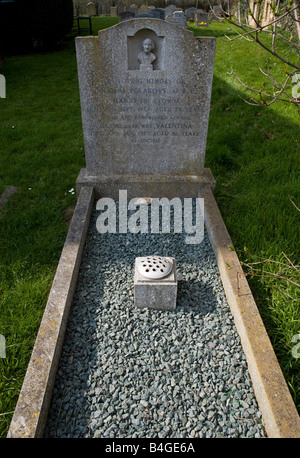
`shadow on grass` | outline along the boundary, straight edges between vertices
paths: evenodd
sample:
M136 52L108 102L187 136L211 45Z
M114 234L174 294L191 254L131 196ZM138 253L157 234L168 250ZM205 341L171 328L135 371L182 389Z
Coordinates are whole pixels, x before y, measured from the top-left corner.
M249 261L247 253L275 260L282 260L282 251L296 264L299 264L300 253L298 240L300 239L299 214L291 203L292 199L299 207L300 201L300 184L299 153L300 135L298 114L293 108L282 103L278 103L271 107L257 107L246 104L240 96L245 97L241 87L237 87L214 74L206 157L206 167L210 167L217 182L215 194L218 205L241 261ZM286 293L288 284L282 286L281 298L276 279L272 280L248 276L248 280L271 341L298 410L300 412L300 390L299 361L291 357L292 343L288 337L299 332L298 323L295 319L297 301L287 301Z

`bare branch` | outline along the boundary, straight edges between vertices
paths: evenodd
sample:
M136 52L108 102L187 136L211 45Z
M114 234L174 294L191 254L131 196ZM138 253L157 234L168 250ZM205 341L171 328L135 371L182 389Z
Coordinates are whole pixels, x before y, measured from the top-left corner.
M264 26L259 24L254 17L251 11L251 16L255 21L256 27L250 26L252 25L247 25L247 28L252 30L246 30L245 25L240 22L234 21L229 18L229 22L236 26L244 31L244 33L240 34L236 37L229 39L229 41L233 41L247 35L249 36L262 47L267 51L280 60L290 66L298 70L300 70L299 66L287 60L282 56L278 54L275 50L275 38L278 34L275 25L285 17L291 12L296 10L297 6L295 6L288 11L277 17L272 21L265 25ZM259 38L258 32L264 32L273 33L272 42L272 48L270 48L263 43ZM297 49L297 45L293 44L293 48L299 53ZM267 30L273 24L273 31ZM279 2L276 7L279 8Z
M281 261L274 260L256 255L249 253L248 252L249 256L261 260L256 262L251 263L251 265L253 264L272 263L277 264L284 267L285 268L291 268L291 266ZM300 269L300 266L295 266L294 263L293 265L289 259L290 265L291 263L294 268ZM283 251L282 254L284 254Z
M239 37L234 37L237 38L246 39L244 40L251 42L256 40L252 40L245 36L241 34L240 35L238 31L237 33L239 34ZM230 39L225 33L224 35L227 39L229 41L234 41L234 39ZM223 40L221 41L225 41L227 40Z
M300 52L300 45L292 41L292 35L290 39L278 32L279 22L285 18L292 17L295 22L297 31L299 27L298 22L298 7L299 0L293 0L293 6L285 11L280 11L280 0L275 0L276 6L272 21L262 25L255 11L250 11L247 16L253 18L252 25L242 23L240 17L238 21L234 20L229 14L228 22L234 26L233 30L238 34L232 38L227 35L223 37L230 42L243 38L248 41L254 41L262 48L288 67L283 68L284 80L283 84L279 81L271 73L268 67L265 71L259 65L259 69L264 76L268 78L273 87L272 94L264 90L250 87L246 84L232 71L228 74L233 76L246 89L257 94L257 100L251 97L247 100L241 97L247 104L258 106L264 105L269 106L275 102L280 101L293 104L298 110L300 115L300 99L297 92L292 91L292 96L288 91L291 78L296 72L300 72L300 64L299 60ZM289 45L294 53L291 57L286 57L287 54L281 53L280 54L276 39L282 40ZM271 38L270 42L263 40L264 33L271 34ZM210 6L212 11L212 4Z
M296 209L300 212L300 210L296 205L291 199L289 196L290 203L291 202L293 204Z
M300 56L300 44L297 44L292 41L292 40L287 38L281 34L277 31L276 32L276 36L285 41L294 48L294 49L299 56ZM273 31L269 30L264 30L265 33L273 34Z
M282 253L284 256L288 261L293 268L297 270L297 268L287 256L283 251Z
M260 30L261 29L257 29L255 31L256 35L254 38L253 34L253 31L251 32L249 34L253 39L256 42L267 51L280 60L286 64L296 69L296 70L300 71L300 67L297 65L287 60L276 52L269 48L263 43L261 41L258 37L258 34L257 34ZM241 38L240 35L239 37L235 37L237 38ZM229 40L231 41L235 40L233 39ZM243 34L245 35L248 34L248 33Z
M291 284L292 284L295 286L300 287L300 284L293 281L291 279L275 273L266 271L262 271L264 272L258 274L251 272L246 273L246 275L256 276L261 277L263 276L267 278L275 278L284 280ZM247 263L246 266L248 266ZM265 275L266 274L268 275Z
M283 18L296 10L297 10L298 6L296 5L292 7L292 8L285 12L281 15L274 19L270 22L269 23L264 25L265 26L259 25L258 29L262 30L271 26L275 23L281 21ZM240 22L233 21L235 25L242 26L246 25ZM256 30L257 28L250 25L247 25L247 27L251 28L254 30Z
M253 29L250 31L246 31L245 26L245 24L229 19L227 20L230 22L234 25L245 30L245 34L250 34L257 31L264 31L275 23L279 22L280 21L285 17L298 8L299 7L295 6L294 7L284 13L267 24L263 26L258 24L257 28L248 24L247 25L248 28ZM255 17L254 19L253 14L251 11L251 18L252 16L255 21Z
M288 297L294 302L299 302L300 300L300 299L293 298L291 295L281 289L280 288L281 293L282 293Z
M259 94L264 106L269 106L278 100L295 104L296 106L300 106L300 100L294 98L289 96L285 92L285 88L289 80L297 71L294 71L288 75L284 83L281 87L277 94L272 95L265 92L261 90L250 87L243 82L233 71L226 73L232 76L243 86L247 89L258 94ZM246 103L257 106L262 105L250 97L250 102L244 99L243 99ZM287 99L281 97L282 93L288 97ZM269 99L273 99L270 101L264 100L263 96Z
M287 77L285 82L284 85L283 85L277 81L275 77L268 72L263 71L259 65L259 68L263 75L264 75L270 79L274 87L275 88L279 90L280 94L284 94L288 99L293 99L290 95L286 93L285 88L287 84L289 79L295 74L295 71L293 72ZM275 92L273 95L275 96Z

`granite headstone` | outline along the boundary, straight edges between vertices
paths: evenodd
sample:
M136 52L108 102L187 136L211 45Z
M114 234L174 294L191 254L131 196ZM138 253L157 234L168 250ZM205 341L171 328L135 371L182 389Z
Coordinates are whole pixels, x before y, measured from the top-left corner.
M209 14L205 12L200 12L198 11L196 15L197 26L200 27L204 26L208 26L209 24Z
M99 195L116 196L119 189L127 189L129 197L149 195L153 197L166 196L197 195L197 187L204 179L204 164L215 51L215 37L196 38L191 32L159 19L140 18L129 20L99 32L98 36L76 37L76 46L86 163L86 168L81 170L77 182L77 190L82 186L94 186Z

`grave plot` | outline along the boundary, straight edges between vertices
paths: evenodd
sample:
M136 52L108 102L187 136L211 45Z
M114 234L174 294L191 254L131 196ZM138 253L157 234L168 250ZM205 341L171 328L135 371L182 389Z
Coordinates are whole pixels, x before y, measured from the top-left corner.
M126 21L100 32L98 37L77 37L76 44L86 166L80 172L76 183L78 200L8 435L12 437L239 437L300 437L299 417L213 195L215 184L211 171L204 167L215 49L215 38L195 38L192 33L160 19L139 18ZM174 296L168 307L148 301L144 309L141 296L135 298L134 269L137 257L166 257L175 260L176 272L169 283L162 277L160 287L171 286ZM153 208L155 199L167 199L187 210L192 199L196 209L203 201L199 228L182 213L184 230L157 230L159 217L152 218L150 231L142 221L146 209ZM126 206L126 213L133 198L140 198L140 232L137 226L137 217L117 220L117 208ZM99 214L107 212L107 228ZM168 296L156 296L158 303Z
M240 340L227 302L214 255L207 234L200 245L185 245L186 234L99 234L96 223L100 212L94 210L71 310L44 437L168 437L172 438L195 437L266 437ZM142 300L139 294L137 308L135 303L134 279L135 259L145 253L175 257L178 282L178 295L175 309L166 310L157 302L157 308L140 308ZM144 295L144 306L148 298Z

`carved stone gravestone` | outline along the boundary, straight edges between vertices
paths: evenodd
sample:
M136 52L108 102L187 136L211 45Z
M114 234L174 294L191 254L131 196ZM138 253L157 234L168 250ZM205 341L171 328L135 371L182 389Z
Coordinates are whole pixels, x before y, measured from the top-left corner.
M110 16L117 16L117 6L111 6L110 11Z
M131 11L128 11L120 13L120 22L124 21L125 20L131 19L135 17L135 13Z
M91 2L90 1L87 5L87 12L88 16L96 16L96 7L95 3Z
M117 14L120 16L125 10L124 2L121 0L119 2L118 0L117 7Z
M99 32L98 36L76 37L76 46L86 163L86 168L81 170L77 182L77 191L83 186L93 186L98 196L108 196L117 199L119 189L127 189L129 199L137 196L166 197L197 197L199 187L209 183L210 176L204 166L215 50L215 38L207 37L195 38L191 32L159 19L140 18L129 20Z
M165 9L165 17L170 16L172 16L174 11L176 10L176 5L168 5Z
M158 16L157 17L163 20L165 19L165 13L164 9L160 8L154 8L153 10L152 8L152 13L158 13Z
M142 5L138 10L138 14L148 13L149 10L147 6L146 5Z
M140 13L138 14L134 17L139 18L150 18L155 17L151 14L153 13L149 14L151 13Z
M190 7L192 8L188 8L185 12L185 15L187 20L192 21L194 18L194 14L197 10L197 8L195 7Z
M211 20L212 21L218 22L222 22L223 21L222 12L221 8L218 6L213 6L213 11L210 12Z
M187 25L186 19L185 19L181 17L169 17L169 16L165 18L166 21L175 25L182 28L186 29Z
M198 27L207 26L209 25L209 14L205 12L201 12L197 11L196 16L197 25Z
M183 11L181 10L175 10L173 13L173 17L185 19L183 20L186 20L186 17Z
M131 4L129 8L126 9L126 11L130 11L136 13L134 14L138 14L138 6L135 4Z

